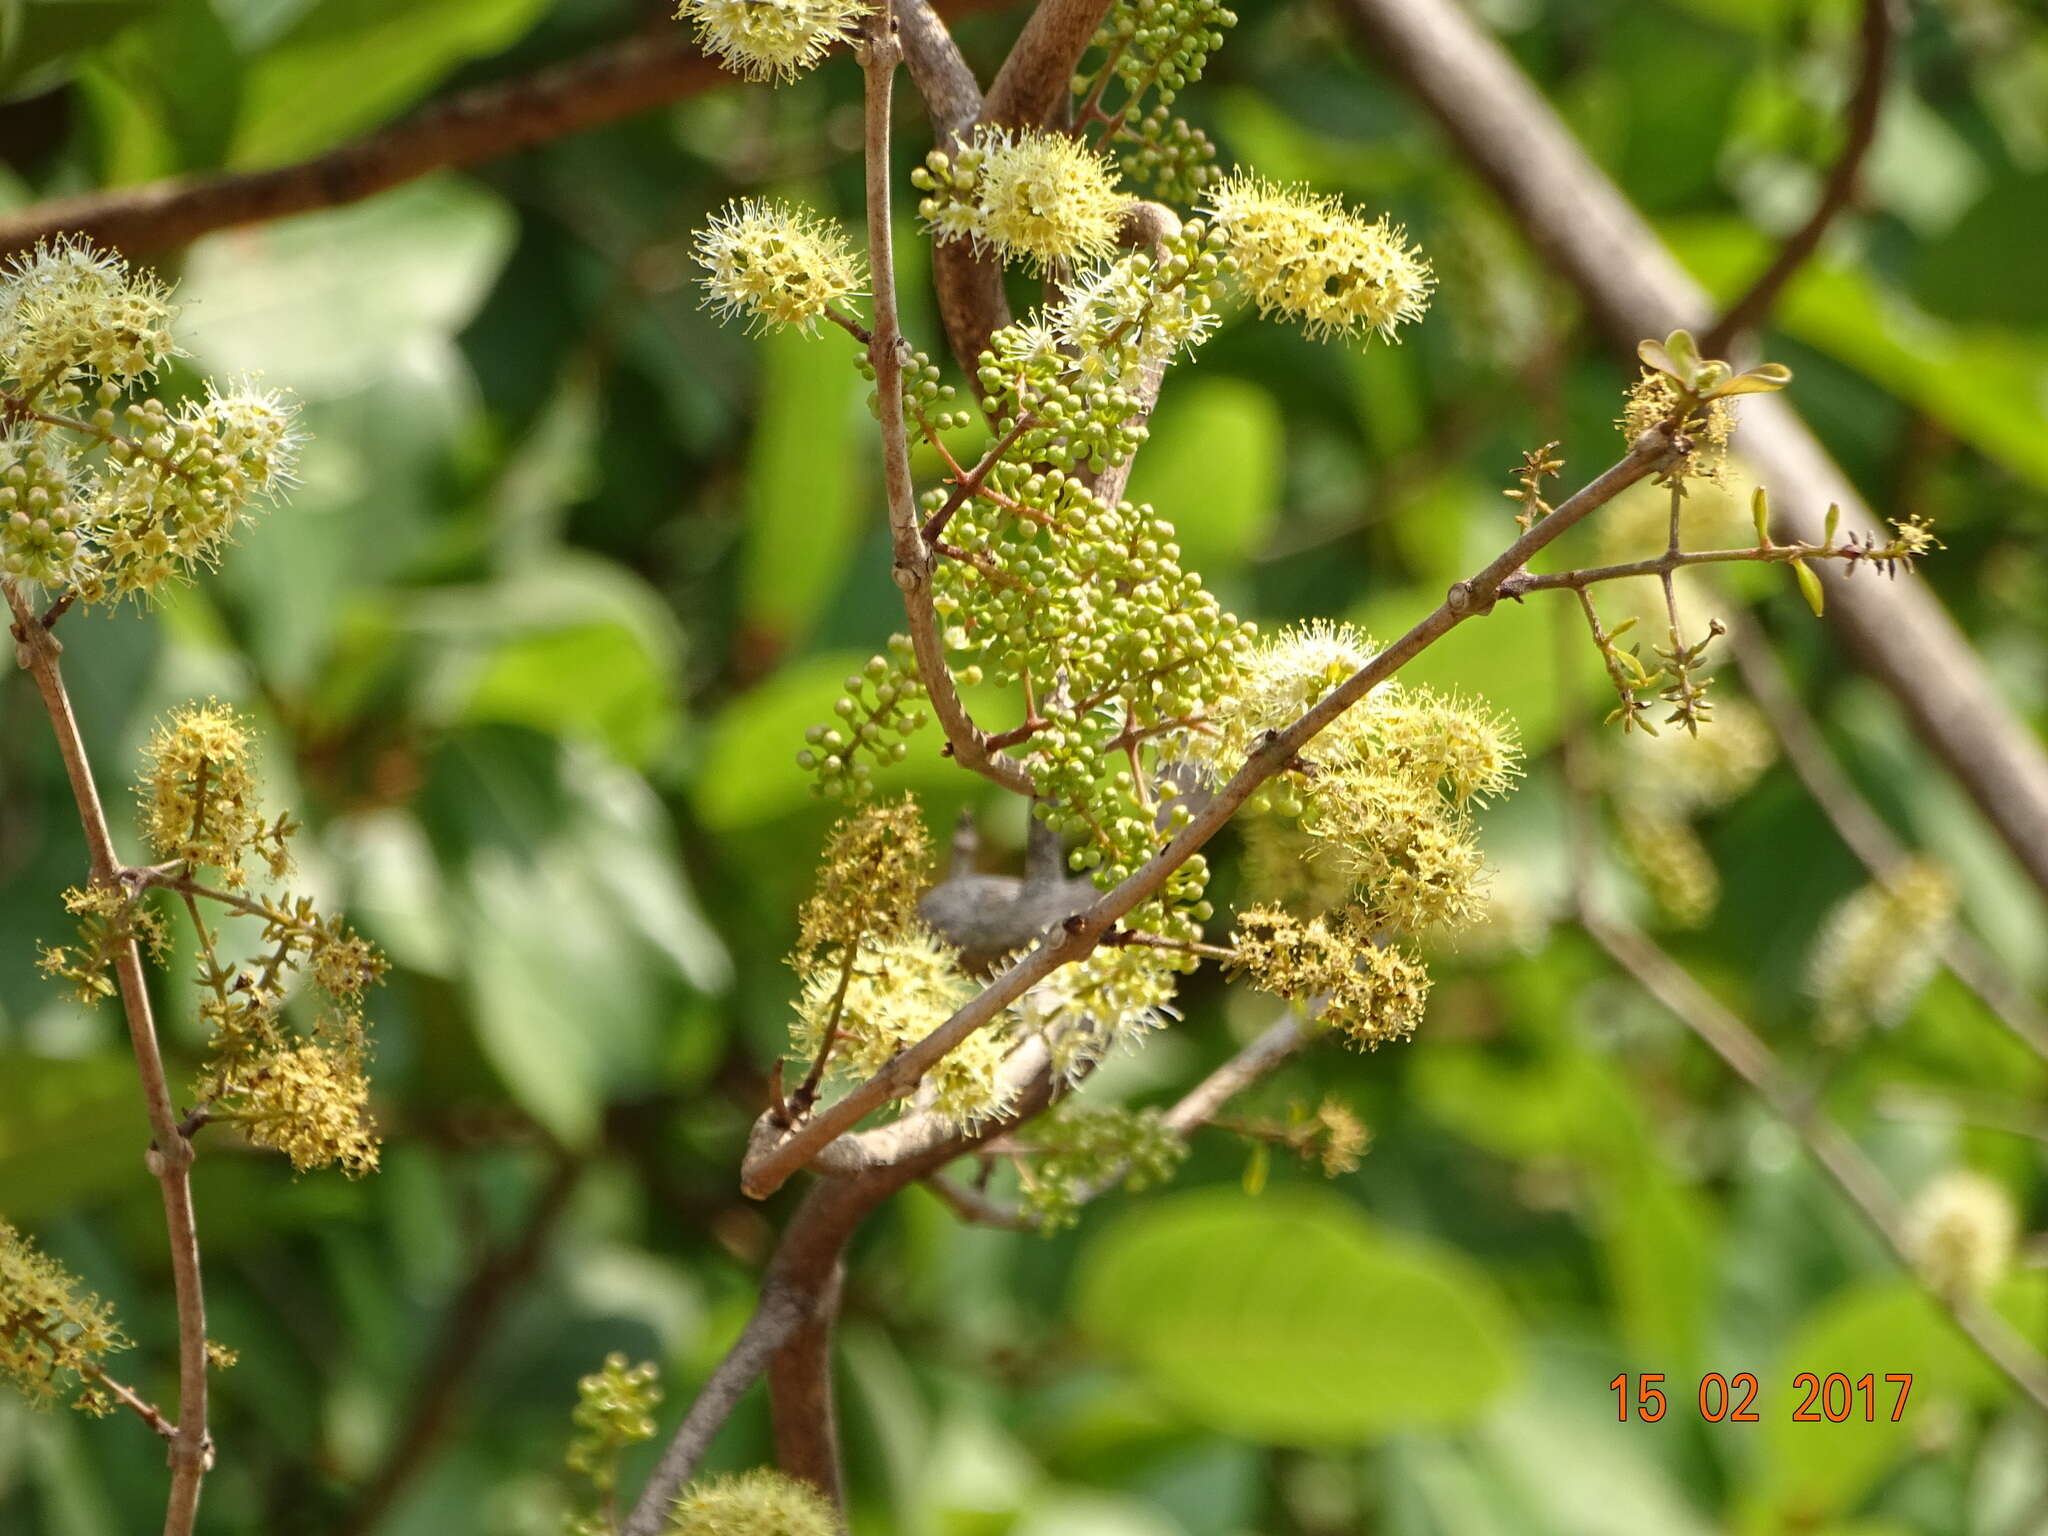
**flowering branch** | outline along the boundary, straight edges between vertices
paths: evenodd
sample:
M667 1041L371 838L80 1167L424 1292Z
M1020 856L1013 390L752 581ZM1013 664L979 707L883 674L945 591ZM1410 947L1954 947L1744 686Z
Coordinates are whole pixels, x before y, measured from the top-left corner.
M165 1519L165 1536L190 1536L204 1478L213 1461L213 1445L207 1430L208 1368L205 1302L189 1171L194 1157L193 1145L180 1126L165 1074L139 948L131 935L117 940L111 956L152 1135L146 1163L159 1184L171 1256L178 1325L179 1387L176 1428L170 1439L171 1484ZM62 647L12 580L0 576L0 589L10 610L18 664L32 675L55 735L87 843L92 881L101 886L115 886L121 866L59 663Z
M1262 784L1294 763L1309 741L1368 692L1465 619L1491 610L1504 581L1578 521L1670 462L1674 449L1664 431L1652 428L1636 440L1622 460L1561 505L1472 578L1454 584L1441 605L1284 729L1270 732L1230 780L1159 851L1130 876L1066 922L929 1035L900 1052L872 1077L797 1125L756 1135L742 1168L741 1187L751 1198L766 1198L828 1145L873 1111L909 1093L942 1058L1053 971L1090 953L1120 918L1156 894L1172 874L1200 850Z
M1034 792L1029 774L989 746L987 734L972 720L960 699L947 666L931 597L932 552L918 520L903 404L903 341L898 316L890 209L890 111L894 72L903 55L892 6L886 4L866 21L861 61L865 83L864 119L868 242L874 314L866 352L874 373L883 447L884 479L894 556L893 577L902 593L919 676L954 757L966 767L1019 794Z

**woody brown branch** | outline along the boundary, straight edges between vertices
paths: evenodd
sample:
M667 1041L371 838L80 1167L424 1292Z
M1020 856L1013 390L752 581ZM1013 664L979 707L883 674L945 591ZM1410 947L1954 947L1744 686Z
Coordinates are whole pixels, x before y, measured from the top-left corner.
M261 170L183 177L32 205L0 218L0 256L26 250L40 240L75 233L133 255L179 247L211 232L357 202L435 171L476 165L623 119L735 80L700 53L682 25L664 18L654 29L513 79L459 92L428 104L412 116L303 161ZM936 0L939 13L956 16L996 7L1000 0Z

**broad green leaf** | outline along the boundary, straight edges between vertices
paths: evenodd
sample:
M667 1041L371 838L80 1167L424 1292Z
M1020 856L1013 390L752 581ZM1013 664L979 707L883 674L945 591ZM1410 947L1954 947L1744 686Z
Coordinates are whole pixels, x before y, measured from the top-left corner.
M632 631L618 624L592 624L537 632L511 639L490 654L461 714L469 722L497 721L527 725L555 735L581 735L600 742L624 762L645 765L676 723L671 683L666 670Z
M1717 1283L1717 1234L1712 1202L1680 1180L1654 1155L1603 1169L1599 1227L1602 1255L1620 1333L1635 1359L1667 1362L1674 1373L1698 1364L1705 1321Z
M517 1103L568 1145L585 1145L596 1132L603 1106L614 1093L641 1090L656 1079L662 1033L675 1016L680 983L703 990L725 984L726 960L689 896L655 798L636 777L595 757L510 728L493 726L456 736L437 754L421 804L444 870L466 994L480 1047Z
M871 456L865 449L874 423L860 405L867 387L852 364L850 350L838 332L816 338L783 329L762 338L757 422L748 454L745 498L747 520L741 572L741 602L751 652L771 657L800 642L836 590L852 553L865 506Z
M246 168L304 157L385 120L418 99L461 62L499 50L522 35L545 7L545 0L320 0L303 12L275 45L252 62L247 79L246 102L232 152L232 163Z
M1930 310L1950 320L1998 325L2048 326L2048 285L2040 281L2041 231L2048 226L2048 171L1995 184L1946 234L1920 247L1911 270L1914 297Z
M1078 1320L1100 1347L1127 1362L1145 1381L1196 1423L1275 1444L1356 1444L1396 1430L1469 1422L1510 1382L1516 1371L1514 1323L1491 1283L1455 1251L1377 1227L1352 1205L1321 1192L1289 1191L1254 1200L1235 1193L1208 1191L1166 1198L1137 1208L1094 1240L1083 1256L1074 1303Z
M1174 523L1186 567L1198 571L1236 567L1262 547L1277 517L1282 492L1284 429L1278 406L1269 392L1252 382L1230 378L1192 378L1164 391L1151 423L1151 437L1136 458L1128 494L1133 501L1151 503L1160 516Z
M1923 1289L1903 1277L1888 1277L1857 1284L1837 1294L1809 1316L1768 1371L1757 1371L1762 1386L1757 1403L1765 1446L1757 1500L1776 1522L1812 1523L1851 1512L1869 1488L1897 1461L1911 1453L1926 1425L1946 1405L1995 1401L2010 1390ZM1802 1373L1845 1375L1852 1384L1874 1375L1874 1422L1864 1421L1864 1397L1856 1393L1847 1422L1794 1422L1808 1390L1794 1381ZM2003 1312L2037 1321L2048 1292L2048 1277L2033 1274L2010 1284L1998 1299ZM1900 1422L1891 1422L1898 1390L1885 1376L1910 1373L1913 1384ZM1816 1398L1811 1412L1823 1415L1823 1399Z
M511 213L497 197L454 176L435 176L356 205L206 238L194 247L178 294L185 307L179 339L215 375L257 373L307 399L340 396L396 376L452 367L452 337L472 317L509 253L513 230Z

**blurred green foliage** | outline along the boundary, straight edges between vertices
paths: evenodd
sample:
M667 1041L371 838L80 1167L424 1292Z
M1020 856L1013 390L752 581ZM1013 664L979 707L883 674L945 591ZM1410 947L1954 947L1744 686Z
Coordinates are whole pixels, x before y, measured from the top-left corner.
M860 381L833 340L748 342L695 308L688 232L729 195L776 190L857 212L858 78L843 58L787 89L730 89L356 206L208 238L178 261L193 374L255 370L305 401L305 485L206 583L150 614L67 624L67 667L103 780L119 785L152 718L193 693L218 693L262 722L277 799L307 812L310 874L397 963L373 1007L388 1170L348 1186L208 1138L195 1177L216 1336L242 1354L219 1382L207 1532L352 1532L451 1315L478 1304L473 1274L510 1274L448 1415L376 1530L553 1532L575 1382L613 1349L664 1364L669 1423L742 1320L783 1203L748 1205L733 1172L787 1018L786 949L826 818L792 760L803 730L897 622ZM1537 603L1458 630L1413 675L1488 696L1519 722L1531 777L1485 833L1514 922L1449 956L1421 1038L1370 1058L1311 1054L1256 1091L1252 1112L1338 1092L1374 1127L1374 1151L1334 1185L1282 1160L1253 1197L1240 1142L1205 1134L1173 1192L1102 1202L1058 1239L968 1229L918 1191L871 1224L849 1280L841 1382L858 1532L910 1536L1231 1536L1371 1530L1395 1536L2022 1535L2048 1527L2043 1431L1910 1289L1781 1128L1557 915L1565 854L1553 749L1567 710L1598 718L1598 659ZM1514 531L1502 490L1523 449L1560 438L1575 481L1608 462L1623 376L1452 153L1313 4L1257 1L1186 108L1233 159L1395 212L1438 263L1435 310L1402 349L1345 353L1240 319L1166 398L1136 476L1224 599L1265 623L1322 614L1397 633ZM1798 372L1793 396L1876 507L1931 514L1950 548L1924 568L2026 719L2048 711L2048 27L2014 0L1917 6L1861 209L1783 297L1770 348ZM643 19L617 0L7 0L0 8L6 201L314 153L448 89L562 59ZM1490 0L1479 8L1703 282L1731 295L1802 215L1837 136L1855 15L1847 0ZM1819 923L1861 875L1782 766L1701 828L1724 885L1713 919L1666 942L1805 1073L1902 1191L1959 1162L1993 1173L2042 1227L2044 1069L1946 978L1896 1028L1837 1053L1816 1037L1801 975ZM84 854L32 689L0 684L0 1208L118 1304L145 1390L170 1389L166 1256L117 1019L82 1014L33 972ZM1892 820L1954 867L1970 921L2034 985L2048 970L2042 908L1885 700L1850 672L1786 581L1737 584L1781 644L1837 751ZM78 1536L152 1526L164 1475L148 1435L0 1401L0 1530ZM1104 1074L1104 1093L1170 1099L1264 1020L1199 984L1167 1038ZM1915 1372L1905 1424L1791 1424L1793 1374ZM980 790L925 746L899 772L941 830ZM1761 1425L1702 1423L1692 1386L1707 1371L1759 1377ZM1617 1425L1610 1378L1667 1372L1668 1418ZM765 1410L752 1400L718 1442L720 1466L767 1457ZM2001 1298L2020 1328L2048 1344L2048 1292L2036 1267ZM958 27L985 78L1018 22L992 13ZM167 1038L181 1071L197 1053L187 988L163 986ZM575 1189L524 1263L519 1236L566 1160ZM938 351L929 292L909 274L908 328ZM988 831L1014 854L1023 826L1005 809ZM1656 917L1619 865L1612 897Z

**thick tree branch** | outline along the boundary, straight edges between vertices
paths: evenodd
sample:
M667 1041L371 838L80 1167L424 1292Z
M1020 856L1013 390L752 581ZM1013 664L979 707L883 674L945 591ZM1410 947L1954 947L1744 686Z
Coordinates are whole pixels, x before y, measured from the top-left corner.
M1435 116L1475 170L1490 183L1533 242L1577 289L1621 356L1633 366L1638 339L1707 323L1709 301L1612 183L1594 166L1542 96L1493 40L1450 0L1332 0L1367 43L1376 61ZM2001 699L1967 641L1930 591L1920 584L1845 581L1839 571L1823 570L1828 616L1864 667L1897 699L1918 732L1951 771L2044 894L2048 894L2048 755ZM1886 539L1858 493L1783 399L1760 395L1743 402L1740 453L1783 508L1807 509L1779 530L1786 543L1811 530L1822 508L1839 503L1846 534Z
M935 1116L914 1116L884 1129L894 1134L888 1160L878 1157L851 1176L822 1177L809 1189L791 1217L763 1279L760 1302L746 1329L699 1393L636 1504L620 1536L659 1536L673 1500L694 1474L717 1431L754 1381L770 1369L771 1360L834 1307L845 1246L869 1215L895 1193L984 1141L1040 1113L1050 1103L1055 1087L1041 1048L1037 1057L1022 1064L1028 1079L1009 1113L968 1133ZM785 1389L796 1384L813 1402L824 1401L789 1361Z
M1080 60L1111 6L1112 0L1040 0L985 97L982 120L1004 126L1047 125L1063 112Z
M449 95L397 123L303 161L264 170L184 177L33 205L0 218L0 256L26 249L38 240L75 232L133 255L182 245L210 232L359 201L437 170L474 165L619 120L701 91L735 82L734 77L698 53L684 24L663 18L646 34L629 37L528 75ZM938 9L952 16L993 8L1002 0L937 0Z
M171 1483L164 1528L165 1536L189 1536L194 1524L203 1480L215 1454L208 1430L208 1370L206 1320L199 1251L189 1172L195 1154L175 1111L160 1052L141 954L133 938L116 945L112 959L153 1140L145 1161L160 1187L171 1257L179 1336L179 1393L176 1430L170 1440ZM116 885L121 867L60 666L61 644L13 582L0 576L0 589L13 616L12 630L19 666L30 672L50 719L87 843L93 883Z
M1849 103L1844 143L1825 180L1820 197L1810 215L1784 243L1776 255L1701 338L1702 356L1726 357L1729 348L1765 323L1788 281L1810 260L1833 221L1853 202L1863 166L1875 137L1888 79L1894 32L1890 11L1893 0L1864 0L1860 26L1856 83Z

